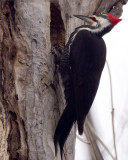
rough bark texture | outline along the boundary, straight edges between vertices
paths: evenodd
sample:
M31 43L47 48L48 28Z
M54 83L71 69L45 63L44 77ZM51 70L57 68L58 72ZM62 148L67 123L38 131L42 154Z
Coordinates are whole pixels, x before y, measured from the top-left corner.
M54 159L54 153L53 136L55 128L63 109L65 105L63 94L63 90L58 75L55 71L54 58L50 53L51 44L59 43L64 47L65 44L70 34L74 29L76 27L82 24L83 22L73 17L73 14L82 14L86 15L109 11L117 16L120 16L122 12L122 7L126 2L128 0L94 0L90 2L90 0L29 0L2 0L0 3L0 143L0 160L10 160L50 160ZM73 129L66 144L64 152L64 159L73 160L74 156L75 136L75 129ZM59 156L55 159L59 160Z

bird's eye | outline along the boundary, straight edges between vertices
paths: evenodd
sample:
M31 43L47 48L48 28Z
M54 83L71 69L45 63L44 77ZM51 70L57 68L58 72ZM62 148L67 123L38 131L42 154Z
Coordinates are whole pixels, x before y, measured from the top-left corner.
M91 19L96 22L97 22L96 18L94 17L90 17L90 19Z

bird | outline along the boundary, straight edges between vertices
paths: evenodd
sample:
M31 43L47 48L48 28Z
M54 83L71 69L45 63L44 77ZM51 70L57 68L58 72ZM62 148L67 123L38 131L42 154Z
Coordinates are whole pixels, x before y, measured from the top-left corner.
M59 70L62 80L64 89L64 93L66 102L66 106L62 114L55 130L54 137L55 155L57 155L58 149L58 144L60 149L61 160L63 156L63 148L65 143L74 123L77 123L78 128L78 132L81 136L83 133L83 126L87 115L91 107L96 95L100 80L103 69L105 64L106 58L106 46L104 41L102 37L113 29L113 27L119 23L122 19L117 18L110 13L101 13L103 14L87 16L81 15L73 15L87 23L87 25L83 25L78 27L72 32L66 45L60 57L59 64Z

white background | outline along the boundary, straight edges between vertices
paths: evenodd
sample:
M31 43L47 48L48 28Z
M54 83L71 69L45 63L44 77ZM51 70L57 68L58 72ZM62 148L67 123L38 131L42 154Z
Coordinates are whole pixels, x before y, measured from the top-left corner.
M120 23L115 26L112 31L103 37L106 43L107 49L107 59L110 67L112 78L113 98L114 106L113 104L114 110L114 119L116 138L116 146L117 150L118 160L128 160L128 4L123 7L123 14L121 18L123 19ZM113 138L112 129L112 118L111 114L112 108L111 103L110 84L108 70L107 66L105 65L104 71L103 71L98 91L92 107L89 113L89 115L91 118L95 129L97 134L102 140L104 143L109 149L114 156ZM77 139L76 142L76 155L75 160L93 160L91 156L88 148L88 144L85 144ZM101 154L102 153L104 160L112 160L112 159L106 151L100 144L99 146Z

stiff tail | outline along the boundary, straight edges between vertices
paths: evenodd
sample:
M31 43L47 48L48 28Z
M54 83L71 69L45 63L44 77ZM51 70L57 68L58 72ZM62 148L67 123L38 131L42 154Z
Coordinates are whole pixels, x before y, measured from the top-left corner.
M59 144L60 151L61 155L61 159L62 159L63 149L63 147L67 138L74 123L76 121L75 108L73 100L73 90L72 85L71 72L69 62L69 58L68 54L64 52L61 56L59 66L59 71L61 75L62 80L64 88L64 91L66 103L67 104L59 121L55 131L54 137L55 155L57 155L57 145Z
M56 155L57 153L57 144L59 144L60 151L61 155L61 159L62 159L63 149L63 147L67 138L74 123L76 121L75 108L73 100L72 83L71 79L71 75L69 67L65 66L67 67L64 67L65 69L60 68L62 69L60 71L64 87L64 92L67 105L66 106L60 119L56 128L56 130L54 136L55 153Z
M57 144L59 144L61 156L62 159L63 150L63 147L68 136L73 125L76 120L75 115L75 111L74 107L70 104L68 104L65 109L62 115L56 128L56 130L54 136L55 153L57 156Z

